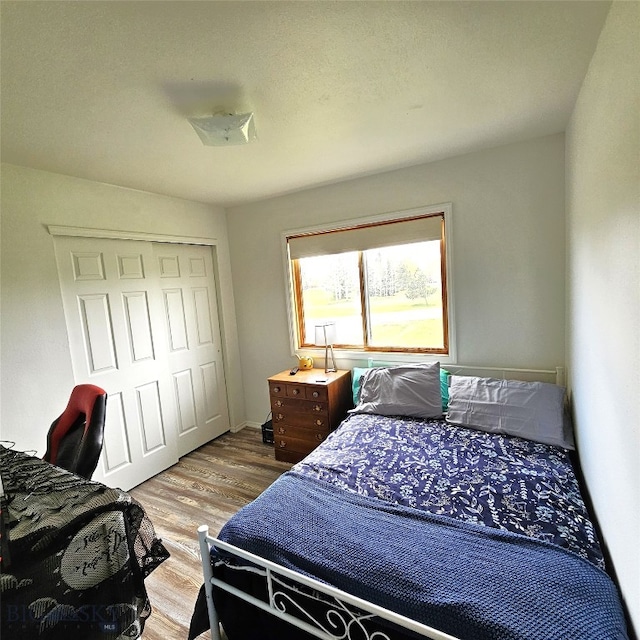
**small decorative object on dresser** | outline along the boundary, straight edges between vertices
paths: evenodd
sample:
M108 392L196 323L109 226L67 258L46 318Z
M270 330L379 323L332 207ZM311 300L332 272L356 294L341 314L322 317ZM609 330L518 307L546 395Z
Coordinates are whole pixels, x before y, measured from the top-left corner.
M352 408L351 372L347 370L326 373L321 369L300 370L293 378L287 370L268 378L274 437L275 456L277 460L295 463L301 460L326 438L331 431L335 429L346 416L348 409Z

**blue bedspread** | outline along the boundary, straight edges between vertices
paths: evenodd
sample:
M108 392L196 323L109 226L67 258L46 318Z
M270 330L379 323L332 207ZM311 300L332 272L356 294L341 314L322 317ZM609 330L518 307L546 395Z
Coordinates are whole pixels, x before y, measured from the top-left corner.
M585 506L568 452L560 448L515 437L490 433L448 424L444 420L391 417L361 414L351 416L320 446L294 468L302 474L325 481L345 490L468 522L499 528L556 544L573 551L604 569L604 563L599 543Z
M283 475L257 499L234 516L222 529L220 538L279 564L315 577L368 600L466 640L571 640L622 640L627 638L623 614L615 586L603 571L577 554L549 543L483 525L458 520L342 490L334 485L292 471Z

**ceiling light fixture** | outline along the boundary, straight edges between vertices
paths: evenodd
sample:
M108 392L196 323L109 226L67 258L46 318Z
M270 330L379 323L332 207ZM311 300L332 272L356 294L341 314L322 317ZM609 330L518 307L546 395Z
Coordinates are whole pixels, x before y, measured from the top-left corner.
M247 144L256 138L256 132L253 112L241 114L219 113L208 116L189 117L188 120L200 138L204 145L213 146L223 146Z

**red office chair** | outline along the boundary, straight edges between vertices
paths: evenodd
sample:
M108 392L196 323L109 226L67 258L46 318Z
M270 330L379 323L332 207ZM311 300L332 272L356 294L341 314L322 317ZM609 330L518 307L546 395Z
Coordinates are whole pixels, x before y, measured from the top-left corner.
M90 480L97 465L103 444L107 394L102 388L88 384L76 385L73 390L66 408L62 415L52 423L47 436L47 451L42 459Z

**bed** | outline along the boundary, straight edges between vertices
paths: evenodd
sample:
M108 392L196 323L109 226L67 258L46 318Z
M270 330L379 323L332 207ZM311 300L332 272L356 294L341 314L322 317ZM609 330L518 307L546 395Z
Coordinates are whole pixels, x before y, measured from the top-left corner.
M354 410L329 438L223 526L218 538L209 537L206 525L198 529L205 582L192 616L190 639L210 626L213 639L218 640L220 621L229 640L332 638L384 640L426 637L436 640L627 639L625 620L616 587L606 573L601 548L580 491L570 456L573 439L566 412L564 387L550 382L513 380L446 372L436 363L374 368L354 374Z

